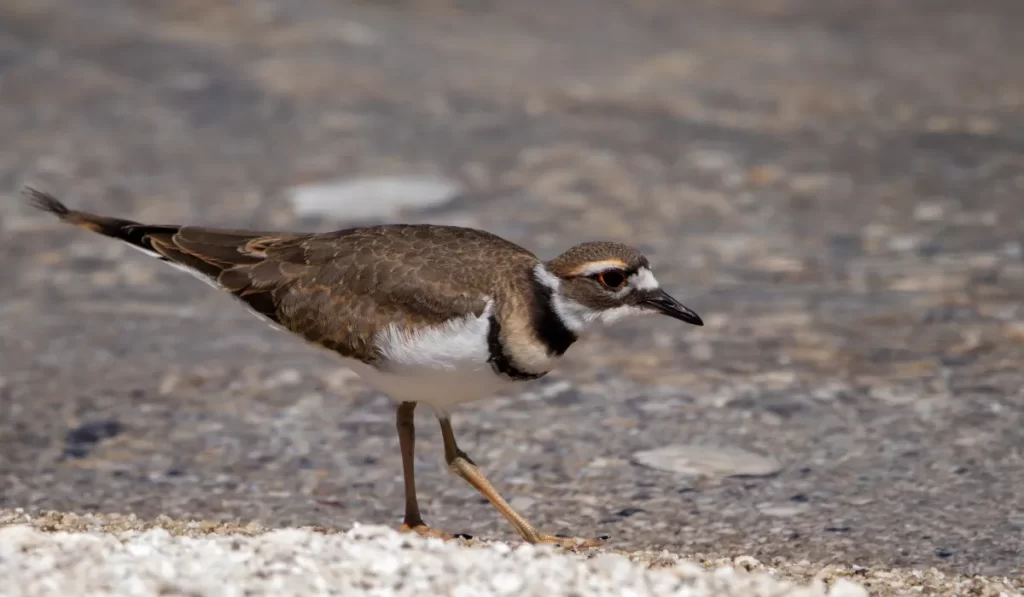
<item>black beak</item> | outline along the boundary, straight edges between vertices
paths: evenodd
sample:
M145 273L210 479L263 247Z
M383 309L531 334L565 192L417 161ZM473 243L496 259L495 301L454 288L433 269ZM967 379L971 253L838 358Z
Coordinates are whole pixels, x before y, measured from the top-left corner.
M697 313L682 304L677 300L660 289L655 291L641 301L641 305L654 309L663 314L688 323L699 326L703 326L703 321Z

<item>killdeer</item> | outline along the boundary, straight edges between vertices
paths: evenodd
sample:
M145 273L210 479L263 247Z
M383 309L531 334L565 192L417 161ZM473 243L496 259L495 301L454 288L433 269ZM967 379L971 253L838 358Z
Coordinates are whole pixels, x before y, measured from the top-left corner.
M69 209L50 194L26 187L25 193L34 206L70 223L119 240L234 295L255 314L313 344L337 353L367 384L397 401L397 429L402 458L405 495L404 531L447 538L452 535L427 527L421 516L414 482L414 410L420 402L432 407L440 423L446 462L451 470L485 496L528 543L551 543L573 548L597 546L604 540L569 538L542 533L509 505L456 442L449 415L453 407L547 374L589 325L642 314L662 314L695 325L703 325L699 316L661 289L645 256L633 247L611 242L585 242L546 262L522 247L488 232L464 227L433 225L379 225L321 233L269 232L172 225L151 225Z

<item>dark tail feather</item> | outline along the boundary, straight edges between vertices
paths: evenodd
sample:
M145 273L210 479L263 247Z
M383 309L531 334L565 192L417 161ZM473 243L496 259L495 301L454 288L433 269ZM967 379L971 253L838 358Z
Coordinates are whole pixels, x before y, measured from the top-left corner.
M28 199L31 205L38 209L52 213L62 219L64 219L70 214L70 210L62 203L50 194L38 190L31 187L25 187L23 193Z
M291 283L297 269L301 272L303 266L278 260L264 261L267 251L280 245L287 248L291 242L307 235L166 225L151 225L69 209L60 201L48 193L27 186L23 192L33 206L43 211L53 214L63 221L124 242L179 269L184 270L231 293L246 304L255 314L280 324L274 291ZM294 245L294 250L302 251L301 245Z
M176 226L158 226L144 225L133 221L110 217L69 209L60 201L50 194L27 186L23 192L34 207L53 214L63 221L109 237L119 239L157 257L164 258L153 246L148 235L156 233L174 233L180 228Z

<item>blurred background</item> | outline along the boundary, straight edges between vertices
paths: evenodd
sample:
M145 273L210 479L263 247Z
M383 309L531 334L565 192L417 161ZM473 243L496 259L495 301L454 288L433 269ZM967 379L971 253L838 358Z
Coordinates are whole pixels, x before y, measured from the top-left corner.
M229 298L115 243L62 225L27 208L17 190L31 183L80 208L157 223L324 230L377 221L444 222L483 227L550 257L577 241L612 238L648 250L662 283L705 318L704 329L640 321L618 324L573 347L560 370L522 392L466 406L454 414L459 441L519 509L545 530L612 537L612 547L886 566L932 566L953 571L1016 575L1024 566L1024 53L1024 5L1018 0L825 0L390 0L350 2L335 0L2 0L0 9L0 431L0 507L348 528L353 522L399 525L402 509L400 462L391 401L368 390L328 355L266 327ZM445 472L437 424L423 411L419 415L418 484L427 522L453 532L512 539L511 529L470 487Z

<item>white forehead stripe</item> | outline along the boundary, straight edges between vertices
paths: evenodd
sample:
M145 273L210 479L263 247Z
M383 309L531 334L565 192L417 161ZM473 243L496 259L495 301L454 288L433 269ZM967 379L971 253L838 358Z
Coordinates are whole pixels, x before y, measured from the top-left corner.
M636 289L643 290L652 290L661 287L650 269L646 267L640 267L637 272L629 277L628 281L628 285Z

